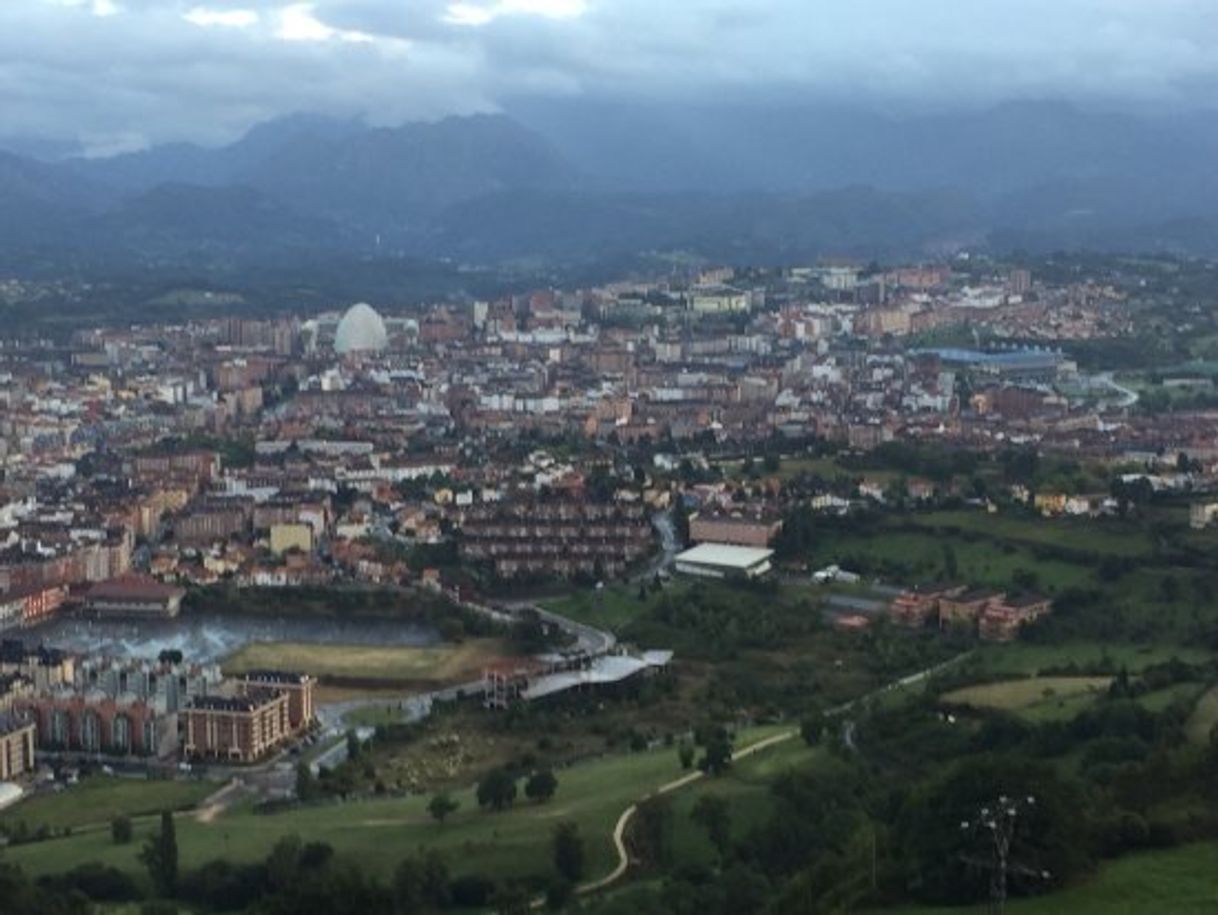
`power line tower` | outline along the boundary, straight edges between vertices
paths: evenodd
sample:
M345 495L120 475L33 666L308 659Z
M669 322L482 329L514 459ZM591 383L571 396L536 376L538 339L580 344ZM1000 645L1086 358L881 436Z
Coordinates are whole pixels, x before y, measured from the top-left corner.
M990 871L990 915L1004 915L1008 891L1009 875L1014 874L1038 880L1048 880L1052 877L1049 871L1030 867L1014 859L1011 851L1018 831L1021 815L1025 815L1035 808L1035 797L1030 795L1015 799L1001 794L995 802L982 806L974 819L961 822L961 830L990 845L991 855L986 858L965 857L965 862Z

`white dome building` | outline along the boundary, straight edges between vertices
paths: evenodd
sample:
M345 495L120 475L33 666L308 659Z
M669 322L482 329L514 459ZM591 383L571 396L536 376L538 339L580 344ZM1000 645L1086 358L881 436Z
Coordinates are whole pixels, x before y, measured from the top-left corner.
M335 351L341 355L356 352L379 352L387 348L388 336L385 324L380 315L368 304L360 303L351 307L345 314L339 323L336 332L334 345Z

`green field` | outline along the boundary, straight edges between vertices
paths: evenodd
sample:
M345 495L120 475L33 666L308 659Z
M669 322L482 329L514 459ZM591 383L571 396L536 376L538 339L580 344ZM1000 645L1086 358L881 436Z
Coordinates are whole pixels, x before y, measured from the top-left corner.
M900 586L951 580L1009 591L1036 590L1057 598L1073 595L1075 613L1087 615L1072 624L1071 631L1133 642L1196 642L1198 628L1218 616L1218 589L1213 584L1218 567L1218 530L1190 531L1182 504L1157 505L1144 509L1136 519L1047 519L1012 511L994 513L963 510L909 512L850 523L824 522L825 529L802 559L811 567L835 564Z
M611 757L557 771L559 789L551 802L539 806L521 800L508 812L497 814L479 811L472 788L453 794L462 806L444 825L437 824L426 814L427 796L322 804L267 816L239 810L203 824L190 814L179 815L177 832L183 867L195 867L220 856L237 862L261 859L279 838L289 835L323 838L340 852L385 877L404 857L422 846L441 850L456 873L478 872L494 877L521 876L545 867L552 827L562 820L576 821L586 842L589 875L598 876L611 870L616 860L610 833L619 815L631 802L682 775L674 747ZM153 821L137 823L135 844L116 847L105 830L9 848L5 857L35 875L62 871L82 862L99 861L137 874L141 869L137 857L140 841L156 827ZM721 779L704 781L683 791L715 790L761 799L760 779L770 777L777 767L798 764L812 754L797 739L742 761ZM741 747L779 732L781 728L755 728L737 738Z
M1071 718L1105 692L1111 681L1111 677L1033 677L967 687L943 694L940 699L947 704L1013 712L1034 721L1063 720Z
M1093 583L1093 569L1065 560L1034 555L1031 547L1011 545L1007 550L996 549L993 543L971 534L928 536L925 530L883 530L875 535L847 534L817 541L809 560L814 568L836 563L848 569L889 579L898 584L929 582L945 577L998 588L1008 587L1018 569L1035 572L1040 587L1051 592L1071 587L1085 587ZM955 561L955 576L945 573L945 545L950 545Z
M252 670L269 669L300 671L327 680L409 685L458 682L480 676L483 664L503 655L505 648L500 641L487 639L475 639L456 644L446 644L429 647L256 642L245 646L222 663L225 674L231 676Z
M1060 892L1037 898L1011 900L1006 909L1013 915L1211 915L1218 910L1218 843L1202 843L1169 850L1137 854L1104 864L1091 879ZM872 915L982 915L990 910L984 905L968 907L906 907L878 910Z
M1018 642L1006 645L992 645L979 647L969 662L996 676L1011 674L1026 674L1033 675L1074 665L1082 669L1103 666L1115 671L1123 667L1131 673L1137 673L1149 666L1166 662L1175 658L1187 662L1201 662L1210 658L1211 654L1203 648L1169 644L1157 645L1095 642L1069 642L1052 645L1038 645L1025 642Z
M542 602L544 608L584 624L619 633L638 618L650 612L661 594L678 596L689 586L681 580L667 583L662 592L656 592L649 588L644 599L640 600L638 587L609 586L599 590L588 588L564 597Z
M1036 518L1004 513L989 514L978 511L944 511L924 514L912 514L907 519L920 527L947 528L991 538L998 538L1032 546L1051 546L1069 550L1085 549L1089 552L1122 557L1142 556L1151 551L1152 543L1144 525L1115 519Z
M5 810L0 817L0 825L11 827L22 821L34 832L44 825L51 830L108 824L117 815L138 816L168 809L180 810L192 807L220 788L216 783L203 781L153 780L97 776L88 778L59 792L40 794Z

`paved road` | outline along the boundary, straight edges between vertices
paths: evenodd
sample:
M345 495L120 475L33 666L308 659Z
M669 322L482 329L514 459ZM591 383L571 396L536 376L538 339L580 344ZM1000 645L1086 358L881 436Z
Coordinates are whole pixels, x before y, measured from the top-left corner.
M1121 408L1131 408L1139 401L1139 394L1135 391L1116 382L1111 372L1104 372L1096 376L1095 380L1113 391L1121 398L1116 405Z
M677 538L676 530L671 511L662 511L652 515L651 522L660 537L661 547L659 554L641 571L631 578L633 583L650 582L655 576L669 571L677 554L682 550Z

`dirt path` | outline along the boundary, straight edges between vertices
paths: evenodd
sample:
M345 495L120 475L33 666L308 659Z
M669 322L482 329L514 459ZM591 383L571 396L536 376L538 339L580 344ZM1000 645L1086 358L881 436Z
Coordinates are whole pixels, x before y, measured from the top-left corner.
M637 811L637 803L626 808L616 822L612 837L619 861L612 872L602 878L580 885L575 892L582 895L596 892L610 886L624 876L630 865L629 853L625 845L624 836L631 820ZM923 682L932 676L960 662L972 652L967 652L951 659L895 681L865 696L829 710L828 714L835 717L844 715L869 698L897 689L903 689ZM732 754L733 762L742 759L798 736L798 729L792 729L761 740ZM691 784L706 776L702 771L693 771L682 777L664 785L642 799L671 793ZM848 742L853 749L854 737L854 722L847 719L844 723ZM534 903L534 908L539 907L540 903Z
M613 871L601 879L584 884L577 888L577 894L587 894L601 890L619 880L628 870L630 862L628 850L625 845L624 836L631 820L637 811L637 804L631 804L620 816L615 825L612 838L618 857L618 862ZM798 731L790 730L759 741L731 754L733 762L740 760L797 736ZM696 770L660 787L643 799L667 794L685 787L705 777L705 772Z
M220 789L208 797L200 804L195 813L196 822L207 824L212 822L227 809L231 796L243 787L237 779L233 779Z

